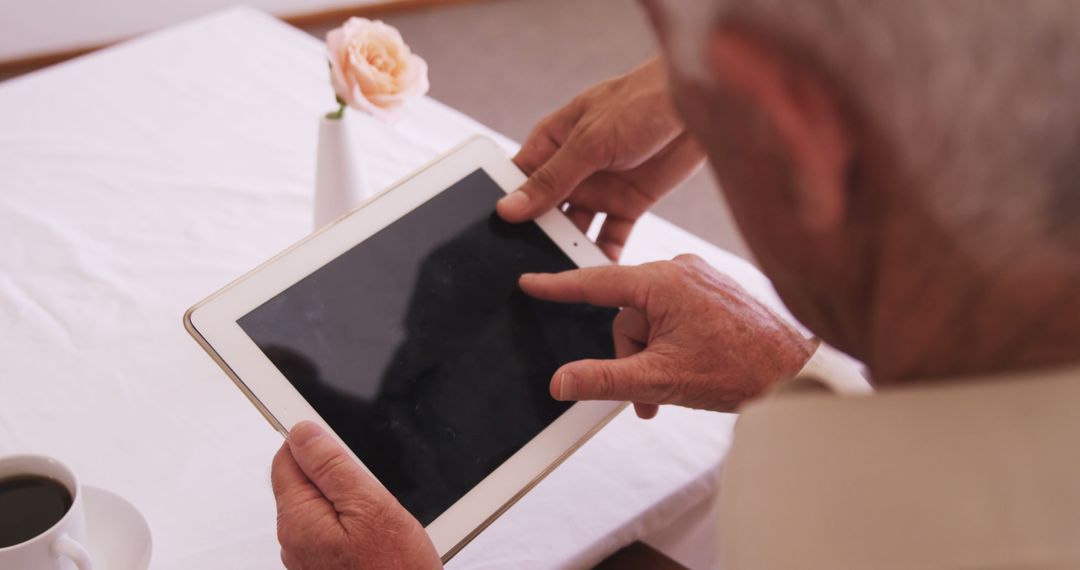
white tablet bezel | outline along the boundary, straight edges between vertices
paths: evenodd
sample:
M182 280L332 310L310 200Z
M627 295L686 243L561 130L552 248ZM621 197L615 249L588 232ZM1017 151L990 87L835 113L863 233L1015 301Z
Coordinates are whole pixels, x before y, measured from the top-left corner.
M189 309L184 316L185 328L221 367L278 432L287 435L287 428L303 420L314 420L329 429L328 425L236 323L238 319L478 169L482 169L507 193L525 181L525 176L491 139L475 136L358 208L296 244ZM614 416L627 404L619 402L578 402L425 528L444 563ZM601 251L560 212L552 211L535 220L539 226L577 266L584 267L611 264Z

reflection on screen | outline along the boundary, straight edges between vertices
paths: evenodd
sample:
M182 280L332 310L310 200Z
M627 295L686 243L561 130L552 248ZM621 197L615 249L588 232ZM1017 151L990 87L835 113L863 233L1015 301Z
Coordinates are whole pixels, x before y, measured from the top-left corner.
M611 324L615 311L587 306L544 303L527 297L516 284L522 272L554 272L576 267L534 223L509 225L494 215L494 202L504 194L483 170L477 170L423 205L239 319L240 326L378 478L422 524L427 525L570 407L550 398L547 383L559 365L581 358L612 358Z

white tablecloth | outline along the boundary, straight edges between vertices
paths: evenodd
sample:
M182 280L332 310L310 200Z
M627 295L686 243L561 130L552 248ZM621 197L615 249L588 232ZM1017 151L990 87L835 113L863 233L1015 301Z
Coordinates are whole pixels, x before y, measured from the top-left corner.
M154 569L279 568L268 463L282 440L180 327L181 314L189 305L298 239L309 230L317 117L333 106L320 42L250 8L232 9L0 85L0 454L34 451L63 458L88 482L116 491L133 501L148 517L154 536ZM668 524L713 490L715 468L728 446L732 416L666 408L655 421L644 422L624 413L456 557L451 568L587 566L627 543ZM432 99L413 102L394 127L366 120L361 159L375 185L386 185L476 132L494 136L510 149L514 144ZM754 268L657 218L644 219L627 247L626 262L669 257L684 251L696 251L775 305L771 286Z

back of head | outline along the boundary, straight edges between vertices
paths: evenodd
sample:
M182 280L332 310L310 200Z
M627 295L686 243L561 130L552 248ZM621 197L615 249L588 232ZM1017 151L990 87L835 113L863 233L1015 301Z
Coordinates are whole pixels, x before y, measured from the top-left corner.
M916 200L973 259L993 267L1005 258L1037 252L1053 263L1080 260L1080 32L1080 3L1069 0L951 0L820 0L793 2L786 0L727 0L668 11L680 26L681 64L691 71L702 67L696 63L707 27L731 24L767 34L791 55L820 68L835 82L866 128L890 143L890 153ZM701 14L704 5L711 14Z
M1077 360L1080 352L1080 134L1080 3L1072 0L653 0L653 12L681 99L700 138L712 140L713 153L735 152L717 172L733 183L724 188L736 211L750 212L743 231L792 312L823 338L865 361L879 378L898 379L983 372ZM757 214L771 209L787 214L776 193L762 192L761 180L777 186L808 186L793 153L831 161L816 145L829 138L804 134L840 122L849 145L840 148L846 164L842 177L843 222L824 240L812 226L783 227L792 216ZM833 123L803 120L802 145L761 137L741 114L769 116L763 127L779 133L787 112L813 114L799 107L799 90L809 76L822 85L838 113ZM717 50L739 38L751 38L768 57L745 56L721 66ZM701 110L727 104L737 88L758 89L749 109L710 114ZM751 171L741 163L750 160L764 162Z

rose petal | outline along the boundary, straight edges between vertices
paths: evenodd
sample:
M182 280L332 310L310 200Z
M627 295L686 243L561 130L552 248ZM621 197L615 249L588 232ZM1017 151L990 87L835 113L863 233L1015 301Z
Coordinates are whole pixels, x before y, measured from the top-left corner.
M347 100L350 89L345 77L344 72L343 63L341 59L341 51L344 40L344 36L343 32L340 28L328 32L327 37L327 52L331 73L331 82L336 95Z
M403 91L403 95L410 98L425 95L429 90L430 86L428 76L428 67L426 61L417 55L410 55L409 62L408 76L404 82L406 87Z
M399 31L394 27L387 24L380 20L377 20L372 23L370 30L375 34L395 45L400 46L406 46L404 40Z
M346 98L347 101L350 107L357 109L357 110L373 114L378 108L363 94L359 86L354 86L350 92L350 96Z

